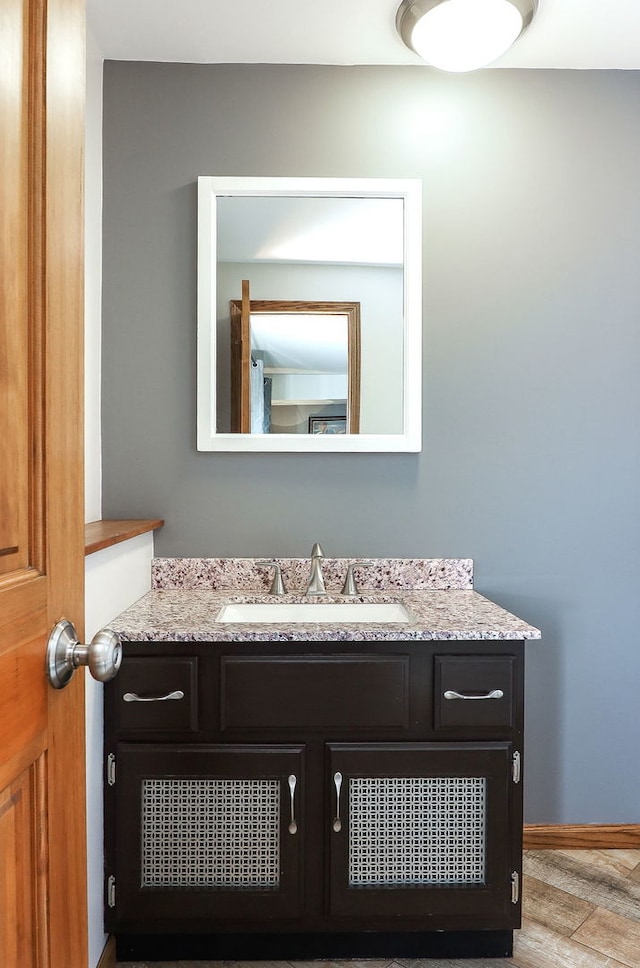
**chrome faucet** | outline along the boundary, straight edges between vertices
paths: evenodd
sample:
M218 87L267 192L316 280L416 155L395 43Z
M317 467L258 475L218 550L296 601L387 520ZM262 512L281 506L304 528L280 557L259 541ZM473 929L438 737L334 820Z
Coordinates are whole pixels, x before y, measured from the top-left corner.
M269 593L273 595L282 595L286 594L286 589L283 582L281 566L280 563L274 560L260 560L256 562L257 567L268 568L273 568L274 570L273 578Z
M371 560L360 560L351 562L348 566L344 583L342 589L341 594L346 597L357 597L360 593L355 580L354 573L354 569L358 569L366 567L372 566L376 563Z
M324 558L324 553L320 545L316 542L313 547L310 560L311 565L310 570L309 581L305 595L312 596L327 595L322 572L322 561Z

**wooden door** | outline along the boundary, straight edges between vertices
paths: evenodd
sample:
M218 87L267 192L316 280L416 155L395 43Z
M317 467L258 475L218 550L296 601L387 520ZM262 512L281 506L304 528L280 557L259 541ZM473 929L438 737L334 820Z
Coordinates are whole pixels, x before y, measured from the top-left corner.
M62 616L74 622L80 636L83 631L82 360L83 249L82 226L84 90L84 0L0 0L0 789L0 964L5 968L82 968L87 964L83 674L77 674L68 688L56 692L45 678L45 652L49 631Z

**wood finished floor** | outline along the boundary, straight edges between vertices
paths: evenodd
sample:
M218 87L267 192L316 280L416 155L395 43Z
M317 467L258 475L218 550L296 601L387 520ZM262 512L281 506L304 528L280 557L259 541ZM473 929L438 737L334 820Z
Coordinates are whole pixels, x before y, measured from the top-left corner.
M256 962L258 968L304 968L308 965L314 968L455 968L599 968L640 968L640 850L534 850L524 853L523 928L515 933L513 959L443 960L378 960L339 962ZM163 964L165 968L249 968L250 962L182 961ZM147 968L147 962L119 962L117 968Z

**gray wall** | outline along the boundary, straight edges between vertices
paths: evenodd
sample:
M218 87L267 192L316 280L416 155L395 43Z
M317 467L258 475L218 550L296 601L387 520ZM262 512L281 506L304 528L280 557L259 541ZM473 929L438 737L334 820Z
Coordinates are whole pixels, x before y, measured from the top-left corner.
M305 555L316 538L332 556L473 556L478 589L543 629L543 642L527 645L527 821L636 823L640 818L640 772L638 768L639 624L640 338L640 73L487 70L470 76L436 75L426 68L359 68L235 65L211 66L107 63L104 81L104 517L165 517L155 550L161 555ZM421 455L230 455L195 451L196 179L199 174L420 177L424 193L424 445Z

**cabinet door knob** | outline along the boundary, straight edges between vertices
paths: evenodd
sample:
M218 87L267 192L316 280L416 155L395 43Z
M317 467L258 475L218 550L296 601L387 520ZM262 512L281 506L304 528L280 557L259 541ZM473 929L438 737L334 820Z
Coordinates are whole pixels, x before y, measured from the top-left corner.
M334 775L334 781L336 792L336 815L334 819L332 827L334 832L340 832L342 826L342 822L340 818L340 798L342 782L343 778L341 772L336 772Z
M448 700L494 700L502 699L504 695L503 689L494 689L485 693L468 694L462 693L452 690L448 690L444 692L444 698Z

